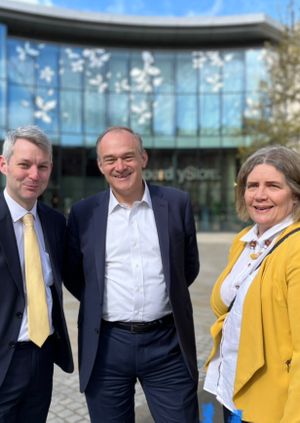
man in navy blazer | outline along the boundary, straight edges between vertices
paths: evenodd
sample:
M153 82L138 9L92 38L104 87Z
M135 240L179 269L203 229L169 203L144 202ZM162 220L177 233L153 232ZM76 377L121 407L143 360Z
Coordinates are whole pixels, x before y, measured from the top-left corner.
M0 195L0 423L42 423L46 422L52 391L53 362L57 363L66 372L73 372L73 360L63 311L62 294L62 279L63 249L66 225L64 216L36 200L47 187L52 167L52 148L49 140L41 130L35 126L21 127L7 134L0 159L0 170L6 177L6 188ZM23 242L23 225L22 218L27 214L33 215L34 223L38 238L44 282L41 286L45 288L50 328L50 335L40 347L30 340L28 325L28 309Z
M81 302L78 319L79 347L80 389L85 393L92 422L134 422L134 394L136 379L141 382L154 422L195 423L199 421L197 394L198 377L192 307L188 287L194 282L199 270L199 262L194 220L188 194L177 189L149 185L143 180L142 171L147 165L148 158L140 137L127 127L111 127L97 139L98 166L108 182L110 189L80 202L73 206L68 220L66 286Z

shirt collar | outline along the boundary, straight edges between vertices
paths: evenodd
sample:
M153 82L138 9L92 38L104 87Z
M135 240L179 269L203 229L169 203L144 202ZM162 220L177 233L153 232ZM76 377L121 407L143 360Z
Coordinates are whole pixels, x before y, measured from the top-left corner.
M35 203L32 209L28 211L28 210L24 208L11 197L8 193L6 188L5 187L4 193L4 197L8 206L12 219L14 223L23 218L25 214L30 213L34 216L35 220L37 216L37 201L35 201Z
M145 204L146 205L150 208L152 208L152 203L150 194L148 186L145 180L144 183L144 188L145 186L144 193L142 199L133 203L133 207L141 204ZM124 207L127 208L126 204L119 203L112 191L111 187L110 190L110 194L109 201L108 214L110 214L116 209L120 207Z
M241 241L246 242L248 243L252 241L256 241L260 243L263 242L268 239L273 239L277 235L284 229L293 223L294 223L294 220L291 215L289 215L279 223L270 228L266 231L258 238L258 226L256 223L241 239Z

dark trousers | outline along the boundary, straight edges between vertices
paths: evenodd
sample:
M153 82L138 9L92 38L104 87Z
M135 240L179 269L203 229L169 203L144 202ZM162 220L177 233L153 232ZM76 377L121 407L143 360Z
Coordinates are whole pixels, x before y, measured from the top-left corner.
M233 413L225 407L223 407L224 423L247 423L246 421L242 420L241 419L239 416Z
M105 327L101 328L100 341L97 356L92 375L85 394L92 423L134 423L134 403L135 385L138 378L142 386L153 418L156 423L199 423L199 415L197 395L197 382L192 379L185 364L180 350L174 325L161 327L145 333L134 333L117 327Z
M45 423L46 421L51 399L53 371L53 348L51 338L48 339L42 348L39 348L32 343L17 343L15 349L10 365L3 383L0 388L0 423Z

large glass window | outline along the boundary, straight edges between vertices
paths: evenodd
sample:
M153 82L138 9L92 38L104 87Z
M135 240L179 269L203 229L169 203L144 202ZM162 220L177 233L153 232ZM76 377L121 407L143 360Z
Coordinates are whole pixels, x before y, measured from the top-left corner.
M179 186L190 191L197 220L201 228L208 229L215 225L218 216L231 215L234 191L233 182L236 166L233 151L245 142L241 134L244 114L251 111L251 105L259 100L260 81L266 78L263 49L233 48L217 48L211 50L119 48L104 46L80 46L11 37L7 38L5 26L0 25L0 139L9 128L36 123L48 134L55 146L55 169L50 186L50 196L60 190L61 207L67 213L72 202L104 188L106 184L96 165L95 144L98 135L110 125L128 125L141 134L151 157L146 179Z
M54 136L58 143L79 145L90 144L92 139L107 127L113 125L128 125L146 137L150 145L158 145L184 148L186 138L186 147L209 145L210 139L213 146L222 145L222 136L232 137L232 146L236 146L238 132L241 128L244 111L247 107L247 102L256 97L259 87L259 81L265 76L262 49L223 49L192 51L169 51L154 49L141 49L74 46L11 38L8 42L8 90L6 95L4 83L0 89L0 122L8 122L10 126L33 123L39 125ZM4 56L0 51L0 72L4 72ZM3 43L4 30L2 26L0 37ZM9 104L7 110L3 105L7 100ZM3 115L3 110L10 114Z
M4 132L5 120L6 112L5 114L6 104L6 27L0 24L0 130L1 134L0 135L0 140L2 137L2 133Z
M23 86L32 86L35 82L35 77L37 73L35 66L35 61L36 57L40 54L40 50L37 44L29 41L18 40L10 39L8 43L8 59L9 63L8 82L11 83L19 84Z
M244 54L241 52L237 52L227 51L229 52L224 52L222 57L223 63L223 82L224 80L223 89L224 92L232 92L243 93L244 87L244 79L245 75L244 68Z
M106 125L106 113L107 115L106 95L105 94L87 90L84 94L84 122L85 132L88 134L92 133L95 134L99 133L105 129Z
M5 26L0 24L0 79L5 78L6 78L6 28Z
M155 86L155 91L158 93L174 93L175 83L175 55L167 52L161 53L155 53L155 66L158 70L158 73L156 70L156 74L157 80Z
M219 95L215 94L201 94L199 98L199 109L200 131L201 135L214 135L219 134L220 130L221 120L221 99Z
M156 106L154 110L154 133L157 135L175 135L175 124L174 126L175 118L175 97L172 95L157 95L155 101Z
M197 91L197 74L194 69L191 62L191 53L181 53L177 55L176 66L176 93L180 94L185 93L195 94Z
M109 61L109 90L113 92L120 93L127 93L130 91L129 78L129 53L125 52L116 51L114 54L113 52Z
M58 117L57 108L59 101L59 97L57 89L51 89L44 87L37 87L36 92L34 106L34 112L35 124L36 124L46 131L48 131L50 126L52 132L57 133L59 130L59 122Z
M19 126L23 126L34 122L34 100L32 92L26 87L18 85L14 85L10 84L8 88L8 108L7 112L8 124L8 128L15 128Z
M241 95L231 94L224 94L222 98L222 132L227 135L230 134L237 136L242 128L243 104Z
M40 44L39 54L36 61L37 74L36 76L38 86L43 86L49 88L49 89L54 87L57 88L59 84L60 71L59 70L59 50L57 46L42 44Z
M261 81L265 80L267 78L266 71L266 67L264 62L265 52L263 49L250 49L245 52L246 61L245 65L246 75L246 82L245 91L252 92L259 91L259 86Z
M85 62L82 49L71 47L61 47L60 50L59 71L60 75L60 83L62 88L69 88L82 89L83 75L85 68Z
M2 132L5 126L5 120L6 112L5 108L6 102L6 81L1 79L0 80L0 126L1 132ZM2 138L0 135L0 139Z
M197 99L196 95L177 95L176 99L177 103L176 111L177 110L176 116L177 118L177 135L197 136L197 119L198 115L197 110Z
M137 94L137 93L131 96L130 107L130 123L133 128L136 128L137 132L144 134L151 134L151 124L153 116L153 98L152 94Z
M224 84L223 79L223 60L221 56L221 52L217 51L209 51L202 55L201 54L202 61L199 62L200 84L199 89L201 93L216 93L220 92Z
M61 90L60 95L60 113L61 125L62 131L69 132L82 132L82 92L80 91Z
M129 126L129 98L127 94L110 94L108 101L108 126L115 126L113 125L122 126ZM146 119L147 123L150 119ZM140 115L141 119L142 119L141 113ZM149 104L149 108L151 107Z

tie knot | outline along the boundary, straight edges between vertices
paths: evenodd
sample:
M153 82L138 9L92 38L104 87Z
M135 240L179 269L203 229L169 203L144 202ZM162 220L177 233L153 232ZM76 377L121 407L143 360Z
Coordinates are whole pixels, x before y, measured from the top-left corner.
M31 213L27 213L27 214L23 216L22 220L23 220L24 225L29 226L33 226L34 223L33 216Z

